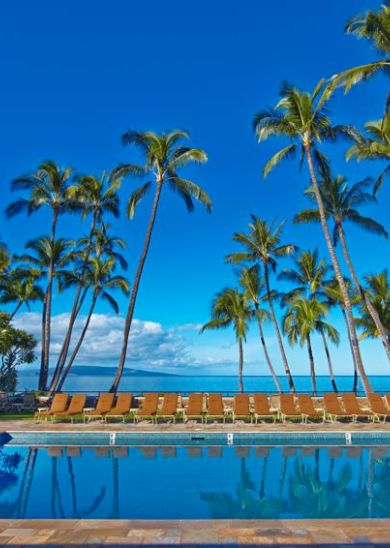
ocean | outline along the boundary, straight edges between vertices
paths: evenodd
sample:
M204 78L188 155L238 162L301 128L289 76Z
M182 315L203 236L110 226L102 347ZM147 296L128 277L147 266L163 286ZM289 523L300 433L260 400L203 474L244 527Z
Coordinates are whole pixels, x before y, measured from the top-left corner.
M189 392L208 392L219 391L227 395L239 391L237 376L195 376L163 375L140 372L133 372L123 376L120 386L120 391L129 391L135 394L142 392L177 392L184 395ZM93 374L86 374L86 368L82 368L83 372L70 374L64 386L64 390L91 393L109 390L114 376L106 373L99 375L96 367ZM249 392L263 392L272 393L276 391L272 378L268 376L245 376L244 381L244 391ZM24 370L19 375L18 390L29 390L37 388L38 378L38 372ZM390 391L390 376L372 376L370 379L374 390L382 393ZM309 376L296 376L294 379L297 392L311 392L311 380ZM338 391L351 391L353 386L353 376L341 376L336 379ZM329 376L317 376L317 394L332 390ZM288 391L287 377L281 376L280 380L283 390ZM359 380L358 390L362 393L362 386Z

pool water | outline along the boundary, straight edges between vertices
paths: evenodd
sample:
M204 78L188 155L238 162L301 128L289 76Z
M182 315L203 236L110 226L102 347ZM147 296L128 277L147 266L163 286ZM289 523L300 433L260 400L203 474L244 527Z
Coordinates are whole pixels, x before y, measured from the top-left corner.
M390 518L390 468L389 447L332 446L328 447L256 446L168 446L93 447L61 446L42 447L6 445L0 449L0 518L106 518L141 519L252 518Z

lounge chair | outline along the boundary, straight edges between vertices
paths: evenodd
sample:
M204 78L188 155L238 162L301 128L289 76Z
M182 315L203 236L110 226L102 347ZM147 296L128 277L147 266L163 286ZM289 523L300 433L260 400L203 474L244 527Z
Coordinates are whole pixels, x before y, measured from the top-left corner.
M129 415L131 411L132 399L133 399L132 394L128 393L122 393L118 395L118 397L115 406L108 411L104 416L105 421L110 418L121 418L124 424L125 420L125 417Z
M160 410L156 413L155 418L156 424L158 420L160 418L168 419L172 419L175 424L176 420L177 411L178 403L178 394L165 394L164 397L162 406Z
M325 412L325 419L327 418L333 422L341 418L351 418L352 416L344 410L341 406L340 401L336 393L325 393L323 396L323 400Z
M274 412L271 409L269 400L266 394L258 393L259 394L254 394L253 398L254 404L254 416L256 424L258 423L258 419L272 418L274 422L276 417Z
M86 404L87 396L79 394L72 396L70 404L68 409L64 411L60 411L53 414L53 420L58 419L70 418L72 423L73 423L74 418L78 416L82 416Z
M187 407L184 412L184 421L192 420L196 420L200 419L203 424L204 416L203 405L204 395L201 393L190 393L188 399Z
M234 423L238 419L243 419L245 422L245 419L249 419L252 424L252 414L250 408L249 395L245 394L235 394L233 401L233 413L232 418Z
M225 423L226 414L222 397L221 393L215 393L213 394L209 394L207 405L207 412L205 416L205 421L207 424L208 419L215 420L223 420L223 423Z
M291 394L280 394L279 399L279 411L281 419L284 424L287 418L295 419L299 418L303 420L303 417L301 413L297 408L295 404L294 396Z
M383 418L383 422L386 422L387 417L390 416L390 410L383 399L380 394L376 393L368 393L367 396L372 413L373 421L377 419L379 423L380 418Z
M142 408L138 412L138 413L134 415L134 422L143 419L150 419L154 421L158 406L159 398L158 393L145 393Z
M352 416L353 422L356 422L358 418L373 418L373 413L369 410L362 409L356 396L354 393L343 393L341 397L345 410L348 414Z
M311 396L307 394L303 394L301 395L297 395L297 399L300 411L303 418L303 422L307 422L308 419L317 419L321 418L324 419L324 412L317 409L314 406L313 400Z
M84 420L86 419L90 420L94 419L101 418L104 423L104 418L107 413L111 410L113 405L115 394L113 393L104 393L100 394L95 409L84 411Z
M54 395L49 409L38 410L35 414L35 421L47 420L51 418L58 413L65 411L67 407L69 399L69 395L65 393L58 393Z

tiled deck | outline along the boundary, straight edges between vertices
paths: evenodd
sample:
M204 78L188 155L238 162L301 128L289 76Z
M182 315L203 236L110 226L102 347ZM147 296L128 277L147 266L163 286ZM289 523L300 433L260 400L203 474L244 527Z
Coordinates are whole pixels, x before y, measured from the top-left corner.
M86 544L98 546L105 545L151 545L155 544L178 545L276 545L288 546L309 545L359 545L363 546L382 545L390 543L390 520L228 520L156 521L98 520L0 520L0 544L5 545L75 545Z

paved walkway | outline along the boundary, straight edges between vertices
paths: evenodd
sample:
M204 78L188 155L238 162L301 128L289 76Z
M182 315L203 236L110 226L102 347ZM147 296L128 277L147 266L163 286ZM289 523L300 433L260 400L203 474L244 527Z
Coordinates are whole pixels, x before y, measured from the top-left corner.
M390 544L390 520L228 520L154 521L102 520L42 520L0 520L0 545L76 545L85 544L101 546L106 545L155 545L159 544L170 545L236 545L313 545L362 545L366 546Z

